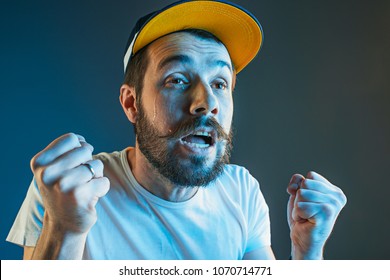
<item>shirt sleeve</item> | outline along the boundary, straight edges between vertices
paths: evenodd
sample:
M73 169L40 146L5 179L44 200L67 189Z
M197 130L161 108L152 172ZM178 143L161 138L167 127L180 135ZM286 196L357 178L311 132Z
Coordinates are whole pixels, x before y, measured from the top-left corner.
M258 181L248 173L247 183L249 184L248 197L248 237L246 249L245 253L267 246L271 246L271 234L269 213L269 209L267 204L261 191Z
M35 246L37 242L41 232L43 221L44 209L42 199L37 185L34 178L33 179L28 189L27 194L24 200L11 229L6 239L9 242L14 243L21 246Z

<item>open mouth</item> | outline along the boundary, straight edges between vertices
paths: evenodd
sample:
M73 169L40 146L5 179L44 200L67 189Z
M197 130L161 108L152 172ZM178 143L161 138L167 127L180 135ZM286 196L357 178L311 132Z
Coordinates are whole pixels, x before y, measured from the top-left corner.
M197 131L192 133L185 136L186 137L181 138L181 141L188 145L192 147L198 148L202 148L204 149L214 145L215 141L215 137L213 132L201 131Z

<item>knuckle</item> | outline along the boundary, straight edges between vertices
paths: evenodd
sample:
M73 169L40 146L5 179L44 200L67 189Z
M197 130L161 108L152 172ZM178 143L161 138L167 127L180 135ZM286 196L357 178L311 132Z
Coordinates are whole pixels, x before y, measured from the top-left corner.
M43 160L44 152L42 151L32 157L30 161L30 165L31 169L33 172L40 167L43 166Z
M97 193L101 194L99 196L105 195L109 190L110 188L110 182L108 178L106 177L102 177L94 179L93 180L96 187L96 193Z
M109 182L107 178L105 177L99 177L101 178L96 178L92 180L98 185L101 186L107 186L105 185L109 184Z
M64 136L64 138L66 138L73 141L78 141L78 138L76 134L71 132L70 133L66 133Z
M96 166L96 168L102 171L103 171L104 167L104 165L102 161L98 159L97 159L95 160L94 161L94 162Z
M110 187L110 182L108 178L106 177L102 177L101 179L101 183L103 195L104 195L109 191Z
M94 150L94 148L90 143L84 142L83 141L82 146L88 147L87 148L92 151Z
M62 176L62 177L58 179L56 183L56 187L61 193L65 193L69 191L71 188L73 186L71 181L69 180L69 176Z
M59 179L56 184L57 189L61 192L66 192L67 188L68 190L69 183L67 179L67 177L63 177Z
M66 143L70 143L68 145L75 147L79 146L80 144L79 139L75 133L68 133L63 136L63 141L64 139Z
M335 212L335 208L330 204L329 204L326 203L321 205L321 212L325 214L326 216L331 217L329 216L334 216L336 211Z
M336 190L335 193L335 197L338 202L341 206L341 208L345 206L347 202L347 198L345 194L344 193L341 188L335 186Z
M313 178L314 174L314 171L308 171L306 175L306 177L311 178Z
M348 201L347 197L343 194L343 198L342 203L343 203L343 207L346 205Z
M52 172L51 169L53 169L49 166L45 168L40 172L40 179L43 184L48 185L50 184L50 180Z
M110 182L108 178L106 177L102 177L103 184L108 188L110 188Z
M82 156L89 157L93 154L92 153L91 151L88 147L84 146L79 147L78 149Z
M347 203L347 198L343 191L340 188L339 190L338 197L340 202L341 202L343 208Z
M30 167L33 172L40 166L38 157L36 154L30 161Z

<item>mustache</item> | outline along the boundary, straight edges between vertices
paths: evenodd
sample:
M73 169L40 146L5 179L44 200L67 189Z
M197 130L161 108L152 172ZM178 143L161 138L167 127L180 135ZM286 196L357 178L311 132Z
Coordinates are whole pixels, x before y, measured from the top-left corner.
M216 132L217 140L230 140L230 135L225 132L223 128L214 117L195 117L197 118L192 118L181 121L175 128L175 129L171 131L168 134L158 137L168 139L177 139L189 134L195 130L201 128L212 128Z

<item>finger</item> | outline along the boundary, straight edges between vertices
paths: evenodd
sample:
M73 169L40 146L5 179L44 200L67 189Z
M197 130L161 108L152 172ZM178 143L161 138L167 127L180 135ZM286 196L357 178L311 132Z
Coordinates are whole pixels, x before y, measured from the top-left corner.
M345 195L342 190L338 187L329 183L327 183L323 181L314 180L310 179L306 179L302 182L301 187L301 189L306 189L316 191L329 196L331 197L333 202L336 203L336 202L342 207L346 206L347 199Z
M295 195L296 192L299 188L301 184L301 182L306 178L303 175L299 174L294 174L291 179L289 183L287 188L287 192L291 195Z
M76 134L72 133L67 134L63 135L53 141L44 149L32 158L31 163L31 168L33 171L37 168L51 163L57 158L63 154L73 149L81 146L79 138Z
M311 202L301 202L297 203L293 210L292 217L295 221L309 220L309 221L314 223L317 219L318 221L317 216L324 211L324 207L322 204Z
M77 134L75 134L79 140L79 142L86 142L85 138L81 135Z
M94 149L94 147L92 145L85 141L80 141L81 146L87 148L91 151L91 155L93 153Z
M90 149L91 153L93 153L94 149L94 147L90 144L87 142L86 142L85 138L79 135L76 136L79 137L79 141L81 145L82 146L87 148Z
M319 174L313 171L312 171L308 172L308 173L306 177L309 179L316 180L322 182L326 184L328 184L332 185L326 178Z
M97 178L93 179L80 187L75 189L76 195L80 204L85 205L88 207L94 207L99 198L103 197L108 192L110 187L110 183L107 177L100 177L102 178Z
M77 168L82 170L85 175L86 172L88 178L89 176L91 180L93 178L98 178L103 177L103 173L104 167L103 163L101 160L95 159L96 160L91 160L86 162L82 164L78 167ZM89 167L85 165L88 164L89 166ZM92 170L90 169L91 167L92 169Z
M327 194L327 193L335 191L334 190L334 186L329 183L325 183L321 181L310 179L304 179L301 184L301 188L304 189L312 190Z
M106 177L102 177L100 178L96 178L91 181L93 185L92 187L95 191L95 196L100 198L106 195L108 192L110 188L110 182L108 178Z
M342 193L329 194L325 194L315 191L304 189L299 189L297 192L296 199L295 197L294 209L299 203L304 202L306 202L322 204L324 207L328 207L331 210L337 211L339 212L346 204L346 199L345 195L341 192Z
M67 171L81 165L81 164L86 162L92 159L91 149L84 144L83 145L67 152L59 157L51 164L47 166L42 170L41 177L42 182L47 185L51 185L52 184L59 179L64 176Z
M333 204L335 203L335 199L330 195L315 191L302 188L298 190L296 195L295 204L299 202L305 202L324 203L329 203Z
M99 178L103 177L103 171L104 167L102 162L99 160L92 160L87 162L93 169L96 175L93 175L88 167L83 164L71 169L64 172L63 176L58 180L57 184L59 189L63 192L67 192L77 187L77 186L85 184L95 178Z

